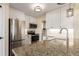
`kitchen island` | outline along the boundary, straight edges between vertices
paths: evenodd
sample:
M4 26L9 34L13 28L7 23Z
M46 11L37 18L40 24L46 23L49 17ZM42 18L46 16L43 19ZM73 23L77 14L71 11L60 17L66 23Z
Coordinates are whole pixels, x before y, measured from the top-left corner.
M59 40L59 41L58 40L44 40L44 41L39 41L32 44L29 44L29 45L24 45L25 46L17 47L17 48L12 49L12 50L15 56L66 56L66 55L74 55L72 52L73 52L73 50L72 47L69 48L69 53L67 54L67 52L66 52L66 46L62 43L62 40ZM76 52L79 53L79 51ZM76 54L75 55L76 55ZM78 55L78 54L77 55Z

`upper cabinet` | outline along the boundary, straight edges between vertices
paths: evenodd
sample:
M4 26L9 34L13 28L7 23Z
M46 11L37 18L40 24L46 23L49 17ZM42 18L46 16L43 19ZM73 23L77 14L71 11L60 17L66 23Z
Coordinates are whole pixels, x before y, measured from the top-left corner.
M36 24L36 18L30 16L29 19L29 23L33 23Z
M48 12L46 15L46 28L59 28L59 23L60 25L59 20L60 22L59 18L60 19L59 15L59 11L61 10L57 9L55 10L51 11L53 12Z
M26 18L26 27L29 28L29 23L37 24L36 23L36 18L31 16L26 15L25 20Z
M72 29L73 27L73 16L71 17L67 17L67 9L69 9L69 5L66 5L66 6L56 9L50 12L46 13L46 28L50 28L59 29L61 27Z
M61 13L60 11L61 15L60 17L61 17L60 21L61 25L59 26L66 28L72 29L73 27L73 16L69 17L67 15L67 9L69 9L69 5L65 5L67 6L61 8Z
M15 19L17 18L18 19L22 21L25 21L25 16L24 12L18 10L14 8L10 7L10 18Z

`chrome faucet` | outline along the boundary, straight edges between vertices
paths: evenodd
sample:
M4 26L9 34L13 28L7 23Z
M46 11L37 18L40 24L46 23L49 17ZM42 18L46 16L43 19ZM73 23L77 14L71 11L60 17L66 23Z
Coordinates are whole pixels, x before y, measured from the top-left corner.
M67 54L68 56L69 48L69 40L68 33L68 29L66 28L61 28L60 31L60 35L62 32L62 30L66 30L67 34L66 33L66 38L67 42L66 40L67 47L66 45L67 49Z

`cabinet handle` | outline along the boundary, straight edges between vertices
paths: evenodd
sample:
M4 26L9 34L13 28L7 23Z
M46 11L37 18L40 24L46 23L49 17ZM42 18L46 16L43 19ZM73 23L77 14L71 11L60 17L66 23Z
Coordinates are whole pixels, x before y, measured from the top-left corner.
M2 7L0 4L0 9Z
M0 39L3 39L3 37L0 37Z

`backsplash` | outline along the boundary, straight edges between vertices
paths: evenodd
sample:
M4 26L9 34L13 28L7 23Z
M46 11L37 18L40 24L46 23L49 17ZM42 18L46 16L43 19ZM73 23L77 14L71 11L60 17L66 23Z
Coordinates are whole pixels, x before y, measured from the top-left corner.
M66 39L66 31L64 29L63 31L60 35L59 31L60 33L60 29L51 29L47 30L47 36L54 36L54 38L57 38ZM70 46L74 45L73 44L74 38L73 40L74 36L73 38L74 32L73 34L73 29L68 29L68 34Z

